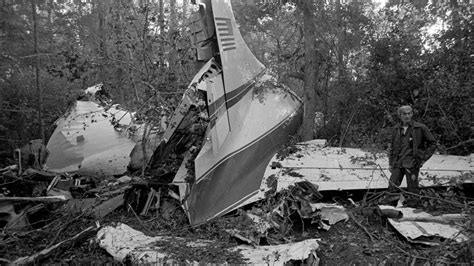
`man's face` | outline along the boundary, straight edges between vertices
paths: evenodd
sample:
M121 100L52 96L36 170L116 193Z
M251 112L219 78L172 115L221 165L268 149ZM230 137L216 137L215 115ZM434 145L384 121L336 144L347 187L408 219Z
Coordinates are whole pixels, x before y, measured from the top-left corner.
M413 114L412 110L402 110L400 113L401 121L402 119L403 124L407 124L411 122L411 121Z

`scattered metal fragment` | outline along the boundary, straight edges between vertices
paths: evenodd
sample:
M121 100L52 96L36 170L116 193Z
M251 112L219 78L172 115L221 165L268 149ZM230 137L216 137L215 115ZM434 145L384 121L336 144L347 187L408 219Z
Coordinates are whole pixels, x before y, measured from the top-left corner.
M310 204L314 211L319 210L319 212L321 223L323 223L327 226L322 227L326 230L329 230L330 226L335 224L341 221L346 221L350 218L346 212L344 207L338 204L324 203L314 203Z
M319 265L319 259L315 251L319 249L318 243L319 239L309 239L299 242L278 245L266 246L239 246L234 248L234 250L238 250L247 260L248 264L259 265L286 265L290 263L306 265Z
M396 208L392 206L387 206L383 205L378 207L382 210L396 210L403 213L403 217L399 219L392 218L388 218L388 220L392 226L406 238L410 243L419 243L429 245L439 245L442 238L443 239L449 239L458 242L468 241L469 237L464 234L460 223L469 221L469 217L461 214L434 216L421 210L407 207Z
M119 223L115 226L107 226L100 229L97 234L97 240L101 246L119 262L144 263L179 263L173 259L163 246L163 241L178 242L190 248L196 246L205 248L210 246L214 242L206 240L197 240L190 242L183 238L164 236L150 237L122 223ZM244 245L240 245L229 249L231 251L240 253L247 260L246 263L255 264L260 264L283 265L290 262L310 263L312 265L317 265L318 259L315 251L319 248L318 239L308 239L300 242L271 246L260 246L256 247ZM188 261L185 263L201 263L198 261Z

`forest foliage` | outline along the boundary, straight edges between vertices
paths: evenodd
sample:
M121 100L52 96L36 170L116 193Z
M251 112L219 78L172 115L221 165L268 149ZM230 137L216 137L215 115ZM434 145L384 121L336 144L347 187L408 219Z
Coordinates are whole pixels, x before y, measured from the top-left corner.
M315 124L312 130L312 137L328 139L330 144L336 146L387 148L389 128L397 121L396 108L402 104L411 104L415 109L415 119L427 124L439 142L440 153L465 155L473 152L472 98L473 6L461 1L389 1L384 7L370 1L317 1L308 12L314 31L309 41L304 29L304 22L308 23L301 1L253 1L232 1L234 12L242 33L252 51L284 84L304 98L305 89L313 88L316 98L304 104L313 106ZM187 0L115 0L2 0L0 13L0 151L7 154L31 139L48 137L54 129L54 121L62 115L84 88L103 82L115 102L132 111L139 111L140 117L150 122L157 120L162 113L171 113L199 66L195 61L195 52L190 42L189 29L190 18L196 7ZM316 50L310 55L315 64L307 66L305 44L308 40ZM314 74L314 84L305 84L305 74Z

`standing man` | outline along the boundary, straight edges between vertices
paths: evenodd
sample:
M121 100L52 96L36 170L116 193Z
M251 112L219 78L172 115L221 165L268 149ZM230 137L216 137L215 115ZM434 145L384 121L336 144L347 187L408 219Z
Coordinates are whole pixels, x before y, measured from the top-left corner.
M401 184L404 175L406 176L408 191L414 193L419 194L418 174L421 167L433 154L436 148L436 141L433 136L425 125L412 120L413 114L413 109L409 106L400 106L397 112L401 122L393 128L389 158L389 165L391 173L390 181L388 189L389 192L397 192L397 187Z

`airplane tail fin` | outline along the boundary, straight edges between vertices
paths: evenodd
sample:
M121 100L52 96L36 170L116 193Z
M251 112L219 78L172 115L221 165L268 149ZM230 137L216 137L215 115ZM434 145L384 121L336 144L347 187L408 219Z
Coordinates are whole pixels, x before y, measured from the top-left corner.
M252 82L255 77L263 71L265 67L255 56L250 50L243 39L235 19L232 9L230 0L202 0L199 4L199 12L197 18L194 18L192 25L192 40L196 48L198 60L206 61L214 57L218 58L222 67L225 92L227 96L235 96L236 92L232 92Z

